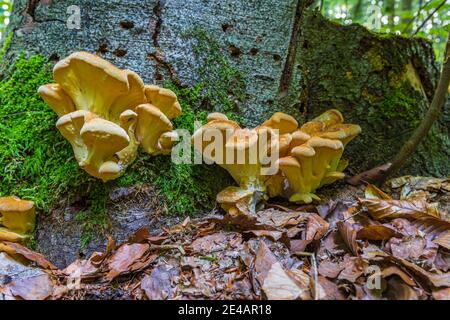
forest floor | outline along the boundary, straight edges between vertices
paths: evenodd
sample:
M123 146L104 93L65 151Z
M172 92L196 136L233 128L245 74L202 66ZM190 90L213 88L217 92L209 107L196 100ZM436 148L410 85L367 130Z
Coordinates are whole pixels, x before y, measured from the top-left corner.
M383 188L384 192L372 185L357 187L341 185L338 191L330 189L319 205L294 206L283 203L271 203L254 215L243 210L236 214L213 214L197 219L186 218L182 223L164 228L160 234L152 235L144 227L120 245L110 238L105 252L94 252L88 259L78 259L64 269L59 269L40 254L20 245L6 242L0 243L6 253L0 253L0 299L300 299L304 300L323 299L450 299L450 179L405 176L389 181Z

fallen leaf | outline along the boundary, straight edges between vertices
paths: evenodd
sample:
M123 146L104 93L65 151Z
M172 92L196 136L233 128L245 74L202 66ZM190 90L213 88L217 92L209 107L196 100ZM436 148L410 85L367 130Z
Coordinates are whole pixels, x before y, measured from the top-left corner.
M376 186L369 183L366 187L365 190L365 198L368 199L386 199L384 200L392 199L392 198Z
M169 268L164 265L157 267L153 269L150 275L146 275L142 280L141 285L141 289L145 291L145 293L150 300L158 300L171 299L173 298L177 283L175 281L179 274L178 270L175 268Z
M40 275L27 278L18 279L13 281L8 284L8 287L13 295L21 298L25 300L43 300L51 296L53 291L53 285L49 275L45 274Z
M318 215L314 213L311 213L308 217L306 228L306 233L305 240L319 240L325 235L328 230L329 226L329 224Z
M351 224L347 222L342 222L342 221L337 223L338 230L343 240L346 245L355 256L359 255L359 246L356 240L357 236L357 232Z
M434 210L429 210L425 201L420 201L395 200L373 199L364 199L358 198L358 200L362 205L366 207L370 215L376 220L388 219L401 218L413 218L417 219L419 218L433 216L439 218L436 214Z
M140 244L137 243L133 244L125 244L119 247L115 253L109 258L108 263L109 271L106 276L106 279L110 281L121 274L130 271L130 266L138 260L142 258L150 246L147 244Z
M35 252L19 244L5 241L6 242L3 242L6 246L16 254L17 254L32 262L34 262L39 266L44 269L55 270L59 269L51 263L45 259L43 255Z
M359 257L351 257L348 255L346 255L342 264L343 265L343 269L340 273L338 277L338 279L339 279L347 280L353 283L354 282L362 275L367 271L368 266L368 262L363 259Z
M443 233L433 240L433 242L447 249L450 249L450 231L446 231L448 232Z
M376 241L379 240L388 240L392 237L401 237L401 234L389 227L382 225L367 225L369 226L365 226L357 231L356 239L374 240Z
M287 274L283 267L279 262L275 262L271 267L263 283L262 288L264 292L269 300L294 300L299 298L302 294L305 289L300 288Z
M318 267L318 273L321 275L331 279L335 279L344 268L345 267L342 262L335 262L328 260L323 260L325 261L321 261Z
M250 233L256 236L257 237L267 237L273 240L274 241L279 241L287 245L288 246L290 246L290 242L289 238L285 232L278 231L264 230L252 230L244 232L246 233Z
M433 298L436 300L450 300L450 288L443 288L445 289L434 290L432 294Z

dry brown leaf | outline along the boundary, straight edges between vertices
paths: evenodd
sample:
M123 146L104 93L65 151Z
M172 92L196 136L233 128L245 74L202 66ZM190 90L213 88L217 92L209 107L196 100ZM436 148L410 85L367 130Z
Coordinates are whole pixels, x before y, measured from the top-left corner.
M384 200L392 199L392 198L376 186L369 183L366 187L365 190L365 198L368 199L386 199Z
M308 217L306 229L306 233L305 240L319 240L325 235L328 230L329 226L329 224L317 214L313 213L311 213Z
M344 241L346 245L355 256L359 255L359 246L356 240L357 236L357 232L351 224L347 222L346 222L341 221L337 223L337 225L339 233Z
M27 278L23 278L15 280L8 284L8 287L10 291L14 296L19 297L25 300L42 300L46 299L52 295L53 289L53 285L49 275L45 274L40 275Z
M174 295L173 295L176 288L176 278L180 274L176 268L169 268L165 265L160 266L152 270L151 274L144 277L141 283L141 289L144 290L149 300L157 300L172 299Z
M415 218L415 219L432 216L439 218L439 216L436 216L436 211L429 209L426 202L422 201L391 200L377 199L363 199L359 198L358 200L362 205L366 207L369 213L373 219L378 220L386 219L403 218Z
M131 271L130 268L133 264L143 257L146 252L150 246L147 244L140 244L136 243L134 244L125 244L119 247L115 253L109 258L108 263L109 271L105 278L110 281L121 274L127 272Z
M450 288L443 288L445 289L434 290L432 294L433 298L436 300L450 300Z
M368 266L368 262L363 259L359 257L351 257L348 255L346 255L342 264L343 265L343 269L340 273L338 277L338 279L342 279L347 280L353 283L354 282L364 273L367 271Z
M401 237L402 235L395 230L391 228L384 225L369 225L362 228L357 231L357 239L374 240L388 240L392 237Z
M244 232L246 233L250 233L257 237L267 237L273 240L274 241L279 241L287 245L288 246L290 246L290 242L289 238L286 233L286 232L279 231L265 230L252 230Z
M12 251L16 254L30 261L35 263L39 266L44 269L55 270L59 269L51 263L45 259L43 255L35 252L19 244L5 241L4 244L5 245Z
M450 249L450 231L446 231L448 232L443 233L433 240L433 242L447 249Z
M292 279L288 275L282 266L279 262L275 262L271 267L263 283L262 288L264 292L269 300L294 300L300 298L300 297L304 291L308 290L304 288L300 288L298 284Z
M335 279L344 268L345 267L343 263L341 262L335 262L328 260L323 260L325 261L321 261L318 267L318 273L321 275L331 279Z
M430 283L436 287L450 287L450 272L440 274L436 273L432 273L427 271L415 264L405 259L395 257L387 253L380 251L376 253L376 256L383 257L399 265L404 267L413 274L422 279Z

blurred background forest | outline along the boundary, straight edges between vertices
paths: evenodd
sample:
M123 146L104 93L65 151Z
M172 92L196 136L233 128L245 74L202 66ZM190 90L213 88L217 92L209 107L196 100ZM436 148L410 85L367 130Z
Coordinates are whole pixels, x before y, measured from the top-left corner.
M441 60L445 46L445 42L450 26L450 1L446 0L331 0L322 0L322 13L329 18L343 24L349 24L356 23L361 24L374 31L386 33L393 33L406 36L417 35L427 38L432 41L439 61ZM9 22L12 8L13 0L0 0L0 39L4 37L5 29Z

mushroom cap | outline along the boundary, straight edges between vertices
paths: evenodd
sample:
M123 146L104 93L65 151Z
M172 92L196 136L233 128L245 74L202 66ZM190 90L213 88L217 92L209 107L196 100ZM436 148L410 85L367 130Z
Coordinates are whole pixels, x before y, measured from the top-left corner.
M307 144L305 145L297 146L291 150L291 154L297 158L306 157L313 157L316 153L313 147Z
M136 137L146 152L150 154L161 152L161 147L159 144L159 140L162 134L173 129L172 124L167 116L158 108L151 104L141 104L135 109L138 115L138 119L136 127Z
M296 158L292 156L288 156L281 158L278 160L278 164L280 168L281 169L285 168L290 167L300 168L300 164Z
M111 161L106 161L101 165L99 169L99 173L102 175L110 175L114 176L120 173L120 167L117 162Z
M31 210L34 210L35 208L34 202L25 200L21 200L21 199L15 196L10 196L6 197L1 197L0 200L0 213L17 212L27 212Z
M300 130L295 130L291 135L292 139L291 144L292 147L295 147L303 144L308 141L311 137L309 134Z
M240 200L244 198L249 197L253 195L254 191L237 187L231 186L233 187L228 187L218 193L216 199L218 203L225 204L234 204Z
M147 102L153 105L166 115L170 120L180 115L182 111L181 107L174 92L168 89L163 88L153 85L145 85L145 93L147 100Z
M339 140L335 140L322 138L317 136L313 136L307 143L308 145L313 148L327 148L335 150L342 149L344 147L341 141Z
M22 233L30 232L34 229L35 225L35 206L32 201L22 200L20 198L13 196L6 197L0 198L0 212L3 216L2 220L2 224L10 230L15 231Z
M306 123L300 128L300 131L311 136L319 133L324 131L326 127L324 123L320 121L310 121Z
M116 150L111 153L117 152L123 149L129 145L130 139L127 133L124 129L112 122L101 118L94 118L85 123L80 133L83 140L88 147L95 144L97 148L104 149Z
M144 84L140 77L132 71L119 69L107 61L93 54L85 52L75 52L66 58L60 61L54 66L53 73L55 81L59 84L74 103L77 109L89 111L93 112L106 119L117 123L120 114L127 109L132 109L139 104L145 102Z
M38 92L39 96L46 102L59 117L63 116L65 114L75 111L75 106L71 98L68 96L60 85L56 83L52 84L47 84L39 87Z
M208 113L207 120L209 122L215 120L229 120L227 116L225 114L218 112L214 112L209 114Z
M162 134L159 139L159 142L162 148L166 150L169 149L171 149L179 137L178 133L175 131L169 131Z
M223 137L223 142L225 142L227 138L233 135L236 129L237 130L241 128L236 122L229 120L212 120L196 130L192 137L192 141L197 142L197 143L194 143L194 146L198 146L198 142L201 142L200 147L201 145L202 150L196 150L202 153L206 146L207 146L212 142L208 141L204 141L203 137L205 133L209 130L219 130Z
M344 119L341 113L341 112L336 109L329 109L323 113L312 120L313 121L323 122L324 123L326 127L340 123L341 123L345 120Z
M12 231L7 228L0 227L0 241L6 241L11 242L20 243L27 239L28 237L29 236L18 233ZM0 247L0 252L2 251Z
M257 131L253 129L249 129L245 128L246 129L238 129L234 131L232 135L226 142L225 146L230 149L241 150L247 149L257 144L258 142L258 135Z
M291 116L287 114L281 112L277 112L272 115L270 119L267 120L260 126L265 127L269 127L273 129L279 130L279 134L291 133L292 132L296 130L298 126L298 122Z
M321 137L329 139L336 139L347 142L356 136L360 133L361 133L361 128L359 125L351 124L337 124L330 127L324 132L319 135Z

